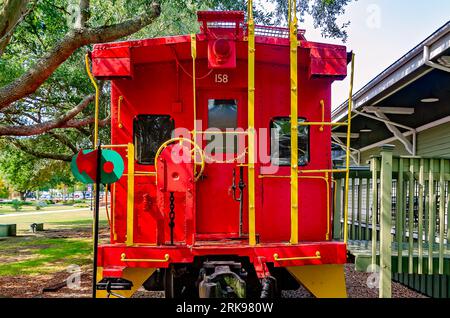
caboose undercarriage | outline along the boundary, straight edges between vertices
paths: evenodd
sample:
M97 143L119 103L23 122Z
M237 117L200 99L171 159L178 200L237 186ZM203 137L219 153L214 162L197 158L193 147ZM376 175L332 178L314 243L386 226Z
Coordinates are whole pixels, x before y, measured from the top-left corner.
M194 298L198 297L205 298L269 298L278 296L282 290L298 289L300 283L316 297L325 298L337 298L346 297L346 289L343 265L346 261L346 245L338 242L323 242L305 243L295 246L288 244L265 244L259 247L243 245L238 241L227 241L199 241L193 246L150 246L128 247L124 245L102 245L99 250L99 262L105 266L98 269L99 279L104 285L104 291L98 292L100 296L107 296L107 284L115 285L110 291L128 298L142 285L150 290L165 290L167 298Z

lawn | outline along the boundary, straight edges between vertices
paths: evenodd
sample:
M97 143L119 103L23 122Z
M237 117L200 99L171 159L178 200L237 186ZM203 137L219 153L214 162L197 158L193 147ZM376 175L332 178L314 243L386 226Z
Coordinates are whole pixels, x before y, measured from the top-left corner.
M90 222L93 212L88 209L79 208L71 209L61 208L57 210L70 210L65 212L45 213L39 214L44 211L35 211L37 214L25 212L6 213L0 216L0 224L17 224L18 234L25 234L24 231L29 233L30 225L33 223L44 223L44 229L49 230L53 228L59 228L63 225L67 226L71 224L77 224L77 222ZM101 209L100 216L100 220L106 220L106 214L104 209ZM47 210L48 212L52 211Z
M38 215L29 215L25 213L19 216L8 216L4 215L0 217L0 223L13 223L17 224L18 233L17 237L0 238L0 256L2 260L0 264L0 276L35 275L49 274L65 270L70 265L76 265L80 266L91 264L92 260L92 212L88 209L83 211L69 211L62 213L49 213ZM108 223L104 208L100 214L100 227L107 236ZM30 223L44 223L44 232L30 233Z
M21 206L20 210L16 211L10 204L0 204L0 215L2 215L10 213L35 212L46 211L65 210L78 209L85 207L89 207L88 203L84 204L76 205L75 206L70 204L61 204L49 205L44 207L40 207L40 209L37 209L35 205L25 205Z
M33 239L28 239L20 237L10 240L0 241L0 253L4 261L0 265L0 276L8 276L38 274L45 274L65 270L69 265L74 264L80 266L85 265L90 263L92 258L92 247L91 240L87 238L73 239L75 238L53 238L37 237Z

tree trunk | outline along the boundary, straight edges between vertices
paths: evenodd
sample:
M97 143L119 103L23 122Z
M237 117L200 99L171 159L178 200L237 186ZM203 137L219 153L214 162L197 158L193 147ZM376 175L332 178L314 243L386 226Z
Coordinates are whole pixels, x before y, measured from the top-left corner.
M4 50L8 44L12 35L12 31L18 22L26 12L26 7L30 0L8 0L3 4L3 8L0 12L0 56L3 54Z

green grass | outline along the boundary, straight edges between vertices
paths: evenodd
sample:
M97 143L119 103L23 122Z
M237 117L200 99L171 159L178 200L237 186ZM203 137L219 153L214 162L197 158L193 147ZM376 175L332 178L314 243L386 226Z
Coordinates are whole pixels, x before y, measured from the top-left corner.
M60 228L62 224L63 225L75 224L73 222L83 222L80 224L88 224L92 218L92 211L88 210L76 211L69 211L65 213L50 213L46 214L30 215L26 213L14 216L7 216L9 215L0 216L0 224L17 224L18 231L29 231L31 223L44 223L44 229ZM106 214L103 207L100 211L100 220L106 220Z
M87 227L91 228L93 221L92 219L86 219L82 220L70 221L52 222L48 222L49 228L54 228L63 229L61 228L68 229L73 229L81 227ZM108 225L108 221L105 219L100 219L99 222L99 227L104 227Z
M90 233L92 226L92 211L86 210L63 213L51 213L39 215L28 215L25 213L19 216L6 216L0 217L0 223L13 223L17 224L18 232L18 237L0 238L0 276L35 275L44 275L66 270L68 266L73 264L80 266L87 265L92 263L92 240L90 237ZM72 232L79 232L89 233L88 237L60 238L61 237L54 238L47 236L56 230L71 230ZM29 225L33 223L44 223L45 232L40 232L35 235L30 233ZM100 219L99 223L100 227L105 227L108 225L104 208L100 212Z
M32 206L28 205L21 206L21 210L17 211L10 205L2 204L0 204L0 215L5 215L11 213L18 213L37 212L50 211L63 210L80 209L80 207L75 207L72 205L59 204L57 205L50 205L43 207L40 208L40 210L36 210L36 208L33 204Z
M0 241L0 254L5 258L6 262L0 263L0 276L8 275L9 276L52 273L56 271L63 270L73 263L79 266L85 265L90 263L92 258L92 244L90 239L59 238L55 239L41 238L35 238L27 241L22 238L12 244L9 240ZM18 259L12 262L7 261L11 257L17 257ZM25 256L25 260L20 260L21 255Z

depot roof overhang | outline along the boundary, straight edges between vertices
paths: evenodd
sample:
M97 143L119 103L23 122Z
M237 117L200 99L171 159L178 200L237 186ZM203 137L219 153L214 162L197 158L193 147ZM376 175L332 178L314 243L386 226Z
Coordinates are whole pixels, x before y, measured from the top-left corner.
M384 122L363 116L354 111L365 112L365 106L375 106L381 109L394 108L414 108L414 114L395 114L389 113L385 114L390 121L415 129L444 118L450 115L450 73L427 65L424 53L424 48L429 47L429 60L439 65L449 67L450 59L450 21L375 78L353 96L352 133L360 134L352 137L351 148L360 149L365 147L393 137L393 133L389 130ZM348 115L348 101L333 110L332 115L333 122L346 122ZM431 97L439 99L439 101L432 103L425 103L421 100ZM347 131L345 126L337 127L332 131L343 133ZM400 132L404 133L409 130L397 126ZM372 131L364 133L360 130Z

